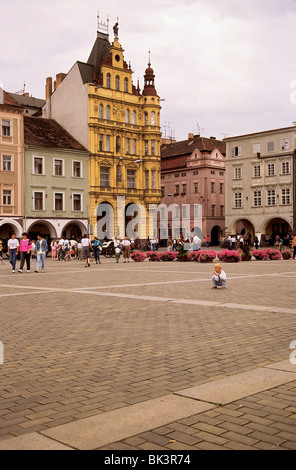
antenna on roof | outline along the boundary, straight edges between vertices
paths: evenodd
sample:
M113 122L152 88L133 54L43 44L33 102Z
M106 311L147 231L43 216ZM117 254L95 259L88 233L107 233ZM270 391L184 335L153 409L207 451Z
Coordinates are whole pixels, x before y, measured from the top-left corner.
M23 89L16 91L16 93L14 94L23 95L25 94L26 85L24 80L24 82Z
M97 33L102 33L106 35L109 35L109 16L107 16L107 22L101 22L100 19L99 11L98 10L97 17Z

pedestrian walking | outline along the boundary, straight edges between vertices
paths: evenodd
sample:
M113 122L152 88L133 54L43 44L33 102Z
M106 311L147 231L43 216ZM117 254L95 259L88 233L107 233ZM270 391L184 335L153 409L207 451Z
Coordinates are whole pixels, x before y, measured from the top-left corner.
M81 241L82 247L82 257L85 262L85 267L90 267L91 251L91 242L88 236L85 234Z
M19 242L16 238L16 236L14 232L13 232L8 242L8 250L9 260L12 267L12 272L15 273L16 263L17 256L19 252Z
M48 250L48 246L47 241L41 234L38 234L36 243L37 261L35 272L38 273L40 272L40 266L42 271L44 273L46 256Z
M98 239L96 236L93 245L93 252L96 263L97 264L101 264L100 257L100 251L102 248L102 243Z
M23 272L24 265L26 261L27 273L31 272L30 271L31 251L32 245L27 233L23 233L22 236L23 237L20 243L20 253L21 259L19 273Z
M293 249L293 259L295 259L296 255L296 235L295 235L292 241Z
M59 245L57 242L57 240L53 240L51 243L51 253L52 259L53 261L57 259L57 252Z
M115 255L116 263L119 263L121 252L122 251L119 245L117 247L116 245L115 251Z

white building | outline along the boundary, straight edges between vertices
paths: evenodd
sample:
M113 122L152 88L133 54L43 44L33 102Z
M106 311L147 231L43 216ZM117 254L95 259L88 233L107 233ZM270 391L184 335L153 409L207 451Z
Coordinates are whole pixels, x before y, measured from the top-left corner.
M264 240L267 234L272 239L278 234L284 236L296 230L295 209L295 155L296 123L291 127L238 136L225 139L226 145L226 232L234 234L247 232Z

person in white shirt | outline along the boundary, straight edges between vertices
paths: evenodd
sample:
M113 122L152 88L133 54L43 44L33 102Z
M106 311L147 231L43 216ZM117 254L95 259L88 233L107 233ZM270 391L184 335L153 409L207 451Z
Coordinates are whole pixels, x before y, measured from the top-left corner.
M130 254L130 249L131 243L127 236L122 242L124 258L124 263L128 262L129 264Z
M197 235L196 234L193 238L192 243L193 241L193 251L199 251L201 246L201 241Z
M19 251L19 242L16 238L16 237L15 233L12 233L11 237L8 242L8 252L10 263L12 267L12 272L15 273L17 255Z
M91 249L91 241L87 235L85 234L81 241L82 249L82 257L85 262L85 267L90 267L90 263L91 253L90 255Z
M212 283L212 288L216 288L215 289L219 286L223 288L226 288L227 278L226 274L222 269L222 265L220 264L216 264L215 267L215 271L213 272Z

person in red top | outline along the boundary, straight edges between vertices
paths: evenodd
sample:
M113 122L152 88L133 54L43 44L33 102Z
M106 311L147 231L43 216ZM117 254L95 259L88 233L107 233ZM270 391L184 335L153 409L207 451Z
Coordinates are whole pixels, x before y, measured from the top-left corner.
M23 272L23 268L26 260L27 270L27 272L30 272L31 248L32 249L31 241L29 240L28 235L27 233L23 233L22 236L23 237L20 243L20 251L21 261L20 268L18 272L21 273Z
M293 259L295 259L296 255L296 234L293 239L293 247L294 251L293 255Z

